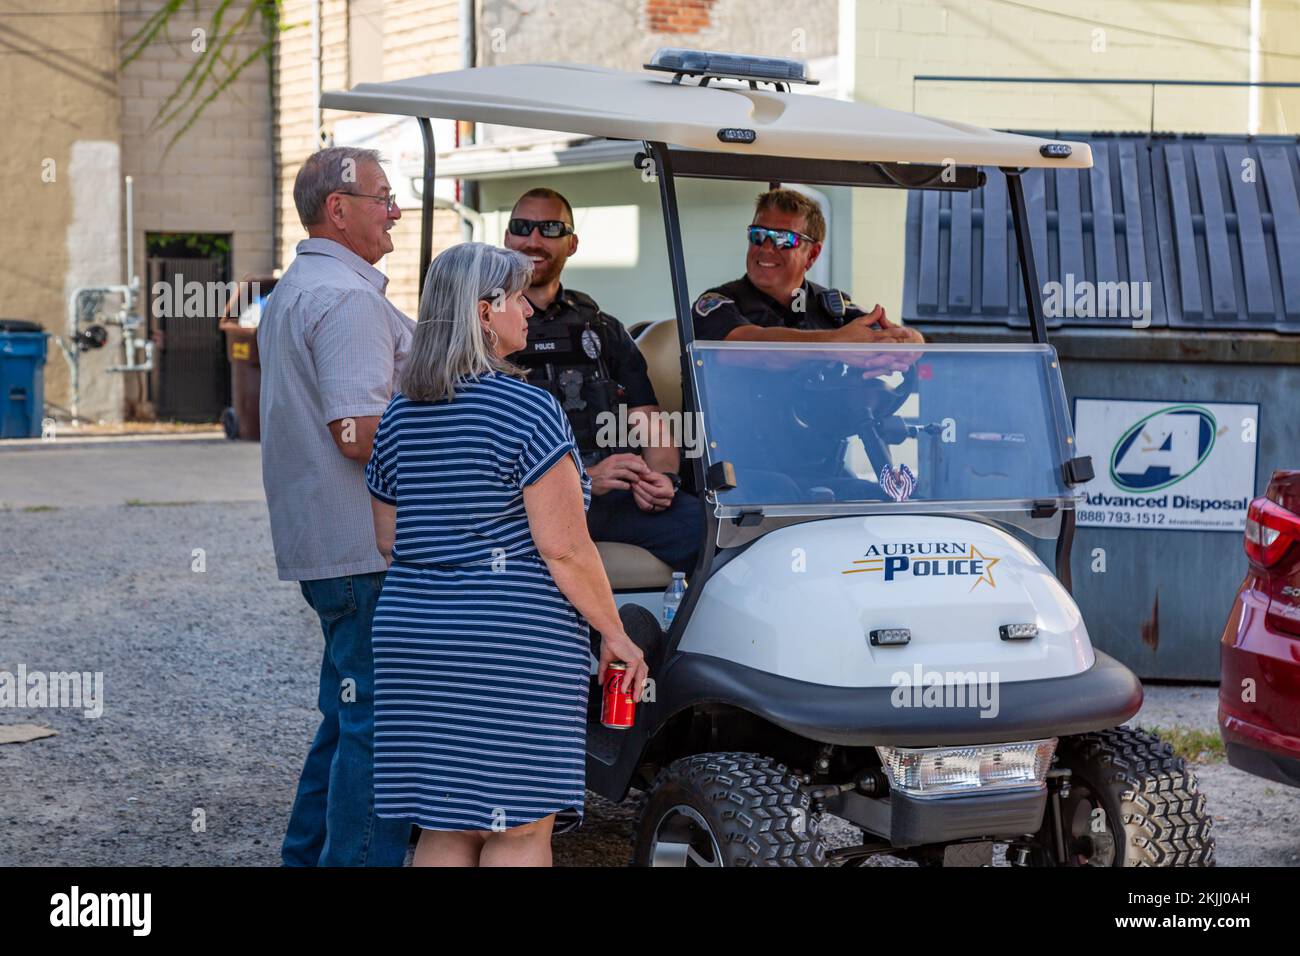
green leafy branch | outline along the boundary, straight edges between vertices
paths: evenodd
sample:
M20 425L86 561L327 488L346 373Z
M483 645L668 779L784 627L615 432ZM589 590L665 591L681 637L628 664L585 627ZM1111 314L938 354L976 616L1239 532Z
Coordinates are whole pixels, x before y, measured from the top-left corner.
M241 5L235 0L219 0L208 21L201 50L196 51L196 59L176 88L164 99L150 125L151 131L173 126L175 130L167 143L165 154L195 124L206 108L234 83L247 67L258 59L265 59L270 66L277 36L289 27L282 22L282 0L247 0ZM165 0L162 4L123 45L122 69L139 58L149 46L162 42L173 43L168 31L187 5L197 19L200 0ZM251 32L259 36L259 41L253 50L244 55L238 40Z
M205 258L229 254L231 249L230 242L223 236L217 234L199 233L149 233L146 237L146 246L150 254L161 256L176 255L183 250Z

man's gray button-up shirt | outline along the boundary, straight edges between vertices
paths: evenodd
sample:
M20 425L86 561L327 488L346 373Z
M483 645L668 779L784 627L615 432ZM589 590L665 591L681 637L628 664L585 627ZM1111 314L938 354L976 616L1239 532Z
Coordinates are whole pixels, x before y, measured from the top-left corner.
M386 565L375 544L370 498L364 483L364 463L344 458L331 436L328 423L346 418L382 415L396 387L396 379L410 347L414 324L385 298L387 276L356 254L332 240L311 237L298 243L296 257L274 288L256 333L261 365L260 423L263 473L279 579L302 581L381 571Z

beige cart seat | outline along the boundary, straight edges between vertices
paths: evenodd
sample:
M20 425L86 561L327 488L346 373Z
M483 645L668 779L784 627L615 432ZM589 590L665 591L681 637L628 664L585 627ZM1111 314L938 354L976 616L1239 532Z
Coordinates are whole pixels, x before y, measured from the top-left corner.
M655 322L643 329L636 341L647 362L649 376L661 408L669 412L680 413L682 404L680 353L676 321L669 319ZM646 549L624 543L603 541L596 544L614 590L658 590L668 587L673 569Z
M596 544L612 587L617 591L637 591L660 590L665 589L671 580L672 568L644 548L620 542L601 541Z
M647 363L649 375L660 407L669 412L680 413L682 408L681 352L676 319L665 319L653 323L644 328L635 340Z

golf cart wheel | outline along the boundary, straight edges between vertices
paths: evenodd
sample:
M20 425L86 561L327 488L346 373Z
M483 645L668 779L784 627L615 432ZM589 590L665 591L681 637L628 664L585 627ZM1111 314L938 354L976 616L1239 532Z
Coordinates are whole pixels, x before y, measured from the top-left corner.
M1069 794L1060 800L1068 866L1143 866L1176 867L1213 865L1215 845L1211 820L1193 773L1168 745L1149 733L1125 727L1060 739L1057 765L1071 770ZM1036 846L1029 858L1030 865L1058 866L1050 802Z
M679 759L661 771L651 787L637 822L633 866L826 866L827 861L809 799L782 763L753 753L710 753Z

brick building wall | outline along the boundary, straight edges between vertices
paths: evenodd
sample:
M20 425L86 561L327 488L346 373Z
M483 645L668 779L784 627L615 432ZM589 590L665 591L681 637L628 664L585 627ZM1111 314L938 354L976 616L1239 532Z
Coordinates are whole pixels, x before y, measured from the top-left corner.
M179 85L197 57L191 47L191 29L208 27L217 0L201 0L196 11L187 3L174 18L168 31L171 41L154 43L123 71L118 82L122 105L121 127L124 171L134 176L137 271L144 277L144 232L231 232L234 276L268 270L271 264L272 214L269 65L266 59L255 59L227 89L205 109L199 120L168 150L175 126L152 131L148 128L165 100ZM258 27L243 32L226 47L235 61L243 60L266 39ZM141 10L155 5L123 4L119 24L123 43L148 19Z
M207 26L217 0L200 0L197 10L187 3L163 36L158 36L128 68L120 68L122 45L160 4L146 0L135 2L52 0L0 25L11 54L0 58L0 89L5 90L3 159L16 184L31 180L32 218L41 228L0 232L0 254L13 266L0 275L4 315L37 321L55 336L65 333L68 298L77 287L124 284L127 275L124 176L134 177L134 270L145 284L146 232L210 232L231 234L235 273L269 268L271 251L270 126L269 71L266 62L254 62L169 151L165 150L174 128L149 131L156 112L193 64L191 29ZM119 421L135 413L148 415L142 374L106 371L124 360L119 331L111 327L105 348L80 354L80 416L86 420ZM72 406L71 375L52 338L45 373L48 411L61 418ZM240 58L257 47L257 35L236 38L231 53ZM49 181L41 177L46 159L52 163Z
M282 34L275 60L275 174L276 264L284 269L292 261L296 245L305 235L293 204L292 186L301 164L318 145L313 132L311 0L286 0L283 19L294 26ZM382 54L378 77L371 63L369 79L393 79L455 69L460 66L457 0L390 0L365 8L366 27L382 31ZM390 278L388 296L401 311L414 318L418 309L419 209L403 208L403 216L391 232L395 249L379 266ZM350 64L349 8L346 0L323 0L321 7L321 91L347 89L355 83L356 64ZM458 220L450 213L438 212L435 217L434 252L460 239ZM321 116L326 136L338 124L356 115L327 109Z
M186 4L175 13L165 32L120 73L118 84L122 107L121 132L123 172L134 176L134 263L144 291L141 308L149 308L146 233L228 233L231 238L231 278L267 273L272 269L273 214L270 73L269 58L255 58L174 144L171 138L190 115L186 110L178 122L161 128L150 128L164 103L175 92L199 56L193 48L193 29L209 30L217 0L200 0L196 7ZM154 405L147 404L143 373L124 375L124 413L127 418L152 417L160 396L154 393ZM223 53L235 62L242 62L268 39L263 24L255 22L228 41ZM158 4L120 4L119 35L123 44L138 31ZM154 363L165 366L168 340L164 337ZM205 40L210 48L217 37L207 36Z
M653 32L667 34L692 34L709 27L714 0L645 0L645 17L648 28Z
M4 136L0 140L0 160L6 173L6 193L14 212L30 227L0 229L0 302L0 316L36 322L53 335L64 334L68 295L81 286L122 283L120 104L116 83L117 35L113 0L48 0L40 5L20 5L23 12L57 14L0 19L0 45L7 53L0 60ZM57 413L70 405L69 374L52 338L44 374L47 404ZM121 384L106 380L100 394L88 396L91 411L111 414L120 403L112 388ZM94 355L84 365L91 368L112 364Z

